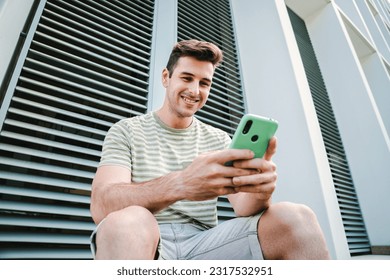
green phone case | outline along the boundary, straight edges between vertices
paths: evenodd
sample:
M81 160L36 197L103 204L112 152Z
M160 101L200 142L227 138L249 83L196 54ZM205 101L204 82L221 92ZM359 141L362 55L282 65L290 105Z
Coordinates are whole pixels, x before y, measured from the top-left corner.
M229 148L234 149L248 149L252 150L255 154L255 158L262 158L264 155L268 146L269 141L275 133L278 127L278 122L273 119L255 115L251 114L245 114L242 118L236 130Z

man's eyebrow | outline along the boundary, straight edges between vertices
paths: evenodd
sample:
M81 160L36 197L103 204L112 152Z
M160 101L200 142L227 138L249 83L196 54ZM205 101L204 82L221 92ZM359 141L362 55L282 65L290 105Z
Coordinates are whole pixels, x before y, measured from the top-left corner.
M189 72L181 72L180 75L184 75L193 76L191 77L195 76L195 75ZM212 81L212 80L206 77L202 78L202 80L207 81L211 83Z

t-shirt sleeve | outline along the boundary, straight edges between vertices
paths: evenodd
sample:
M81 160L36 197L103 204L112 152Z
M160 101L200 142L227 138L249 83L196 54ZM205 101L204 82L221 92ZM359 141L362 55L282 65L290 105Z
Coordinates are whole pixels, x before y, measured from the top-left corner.
M99 166L108 165L117 165L125 167L131 170L131 164L132 166L131 157L130 134L129 130L126 126L122 120L112 126L107 133L104 140L101 157L100 161Z
M229 148L230 145L232 140L228 134L226 134L225 141L225 148Z

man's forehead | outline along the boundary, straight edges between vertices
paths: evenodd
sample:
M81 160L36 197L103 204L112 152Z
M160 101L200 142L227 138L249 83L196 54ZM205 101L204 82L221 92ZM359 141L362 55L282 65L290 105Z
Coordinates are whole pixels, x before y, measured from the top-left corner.
M179 75L180 74L184 74L196 76L200 75L207 79L211 80L214 73L214 67L212 63L208 61L202 61L195 59L197 58L189 57L181 57L178 61L174 71L177 71Z

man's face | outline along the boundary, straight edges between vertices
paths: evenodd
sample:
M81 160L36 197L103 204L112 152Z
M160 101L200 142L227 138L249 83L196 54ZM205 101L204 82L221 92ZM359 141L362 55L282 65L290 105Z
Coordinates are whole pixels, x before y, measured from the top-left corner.
M163 72L163 84L166 89L167 98L169 109L176 117L183 118L192 117L197 111L203 107L207 100L211 86L213 74L214 74L214 67L211 62L197 60L192 57L181 57L178 61L170 78L167 68Z

